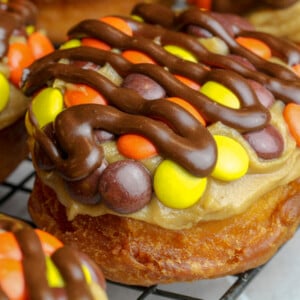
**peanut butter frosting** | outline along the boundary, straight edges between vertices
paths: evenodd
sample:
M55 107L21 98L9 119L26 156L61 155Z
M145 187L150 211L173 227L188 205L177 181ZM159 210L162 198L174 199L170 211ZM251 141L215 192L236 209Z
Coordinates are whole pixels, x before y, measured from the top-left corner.
M95 172L102 172L99 180L105 183L104 174L109 167L120 161L133 161L118 150L118 137L130 133L142 135L154 144L158 153L148 158L135 160L146 169L153 183L150 199L142 207L125 213L125 217L131 217L169 229L188 228L202 221L223 219L243 212L258 199L279 185L285 185L300 176L299 148L284 116L285 107L290 103L299 103L300 82L292 67L300 61L300 50L293 45L269 35L249 30L243 22L237 23L225 16L191 9L176 16L166 8L161 8L159 18L157 12L159 7L154 5L135 7L133 13L145 20L141 22L128 18L120 18L132 28L132 37L100 20L85 20L70 30L70 41L80 41L87 37L99 40L111 46L111 52L83 46L61 49L32 65L28 71L24 86L24 93L29 96L40 90L45 96L36 96L40 101L57 94L63 99L69 84L83 84L91 87L104 96L109 105L87 104L77 105L62 109L47 126L40 128L41 119L34 99L29 110L32 134L30 142L34 163L39 177L56 192L60 201L67 209L69 220L80 214L87 214L93 216L108 214L124 215L124 211L112 209L109 202L100 200L96 187L97 201L89 203L75 199L67 186L83 181L78 193L83 193L84 180L92 177ZM194 204L178 209L162 201L160 192L168 189L169 182L158 182L155 187L155 178L160 167L166 160L173 162L188 173L187 177L202 180L203 193ZM246 157L245 172L237 178L227 180L216 174L216 167L219 163L220 147L216 137L226 137L238 143ZM141 74L154 80L166 93L150 100L126 83L131 74ZM214 97L204 93L204 85L217 82L236 96L239 106L235 108L217 102ZM264 59L237 43L238 36L263 40L272 51L271 59ZM211 51L201 44L198 37L192 36L194 32L202 34L206 40L215 36L228 46L228 54L219 54ZM169 97L180 97L197 109L206 121L206 127L176 104L165 100ZM158 64L132 63L123 57L121 53L133 49L151 57ZM175 78L174 74L183 76L200 84L200 92L192 89ZM176 51L187 50L192 61L166 51L168 45L174 46ZM260 88L274 100L267 104L263 102L255 84L259 84ZM113 138L106 140L96 138L95 132L100 130L111 133ZM258 142L253 142L254 135L268 132ZM270 139L274 145L274 149L267 143L263 151L259 145ZM105 194L107 186L102 184L99 190ZM154 18L158 25L152 25ZM282 63L275 63L276 59Z

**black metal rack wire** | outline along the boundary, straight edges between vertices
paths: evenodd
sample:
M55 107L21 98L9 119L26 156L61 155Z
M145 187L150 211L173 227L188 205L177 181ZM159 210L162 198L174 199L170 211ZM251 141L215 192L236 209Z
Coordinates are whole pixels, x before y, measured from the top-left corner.
M27 203L34 181L35 173L30 159L26 159L6 181L0 184L0 211L20 218L31 223L30 217L27 211ZM135 298L129 298L139 300L162 299L173 299L196 300L206 300L206 298L202 296L190 296L183 293L174 292L171 288L168 290L168 285L162 286L152 286L148 287L132 286L128 286L112 282L108 282L108 289L122 289L125 296L130 291L134 292ZM249 284L256 277L263 267L263 266L257 268L244 273L232 276L233 280L229 287L226 287L222 295L215 300L233 300L238 298ZM116 297L111 300L118 300ZM118 299L124 299L123 297Z

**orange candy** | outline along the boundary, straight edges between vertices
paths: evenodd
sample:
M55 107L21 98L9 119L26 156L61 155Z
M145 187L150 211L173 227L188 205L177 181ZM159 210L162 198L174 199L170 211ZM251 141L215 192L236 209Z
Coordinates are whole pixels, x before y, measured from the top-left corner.
M262 58L266 59L266 60L271 58L272 55L271 50L268 45L267 45L263 42L257 39L248 37L237 37L236 40L240 45L246 48Z
M197 6L202 9L209 10L211 10L212 4L212 0L195 0L193 1L188 1L191 3Z
M293 71L297 74L296 75L300 77L300 64L295 64L297 65L292 66Z
M10 300L25 300L25 285L22 266L21 262L10 258L0 259L0 285L3 290Z
M44 253L48 256L51 256L53 252L54 252L59 248L63 246L62 242L52 235L44 231L37 229L35 229L35 231L39 238L41 242Z
M157 151L154 145L146 138L142 136L135 134L124 134L118 139L117 144L118 149L121 154L129 158L135 159L140 160L138 159L143 159L151 157L157 154Z
M154 60L152 58L145 54L141 52L133 50L127 50L122 53L122 55L123 57L132 63L136 64L141 63L145 63L156 64Z
M4 233L0 233L0 259L8 258L20 261L22 258L22 254L19 248L18 242L17 241L13 234L10 232L2 232Z
M200 85L196 82L190 79L180 75L175 75L176 78L189 87L195 90L199 91L200 87Z
M10 68L10 79L17 87L21 79L22 73L24 68L28 67L34 61L34 57L32 53L32 51L29 45L24 43L19 42L15 42L15 43L10 44L8 51L7 57L8 59L8 64Z
M171 97L167 98L167 100L179 105L187 111L192 115L204 126L206 125L206 123L202 116L200 114L191 104L184 100L180 98L176 97Z
M82 46L87 46L103 50L107 50L107 51L111 49L111 47L107 44L103 42L93 38L83 38L81 41Z
M92 103L97 104L106 105L107 103L106 99L94 89L86 85L82 84L71 84L66 90L64 94L64 101L66 106L68 107L76 105Z
M300 117L300 104L290 103L286 105L286 106L283 113L284 118L288 126L289 130L291 134L294 138L298 146L300 146L300 121L299 123Z
M119 30L125 34L129 36L132 36L133 34L131 27L122 19L117 17L109 16L99 19L101 21L110 25L114 27Z
M54 51L54 48L48 37L41 33L41 32L38 31L33 33L28 37L28 43L31 50L35 59L37 59L50 53Z

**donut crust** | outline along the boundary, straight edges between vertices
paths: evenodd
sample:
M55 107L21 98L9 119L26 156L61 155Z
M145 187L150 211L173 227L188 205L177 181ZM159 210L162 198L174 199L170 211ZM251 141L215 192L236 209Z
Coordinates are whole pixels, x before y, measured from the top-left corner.
M188 281L218 277L231 274L236 274L256 267L266 262L275 254L279 247L292 237L300 222L300 178L284 186L280 186L260 199L245 212L239 215L224 220L201 222L189 229L179 230L170 230L129 218L110 215L95 217L84 215L78 215L72 221L68 221L65 208L57 199L55 192L46 186L37 176L29 202L29 211L35 223L40 227L55 235L65 243L73 246L92 257L101 268L107 279L125 284L147 286L155 284Z

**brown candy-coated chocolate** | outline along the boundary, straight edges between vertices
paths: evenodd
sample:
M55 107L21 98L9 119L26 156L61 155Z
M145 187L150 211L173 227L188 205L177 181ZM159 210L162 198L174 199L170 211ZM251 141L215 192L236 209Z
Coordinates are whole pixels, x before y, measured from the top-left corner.
M119 213L132 213L142 208L151 201L152 193L152 188L151 177L149 173L146 169L140 162L132 160L122 160L108 165L108 167L102 172L99 188L100 195L104 203L110 208Z
M123 87L133 89L145 99L150 100L162 98L166 96L166 92L161 85L160 85L152 79L149 77L142 74L132 73L125 77L123 82L122 85Z
M257 131L244 134L245 139L246 139L255 151L260 158L265 159L271 159L280 157L284 149L284 144L283 139L281 135L275 127L271 125L267 125L264 129Z

